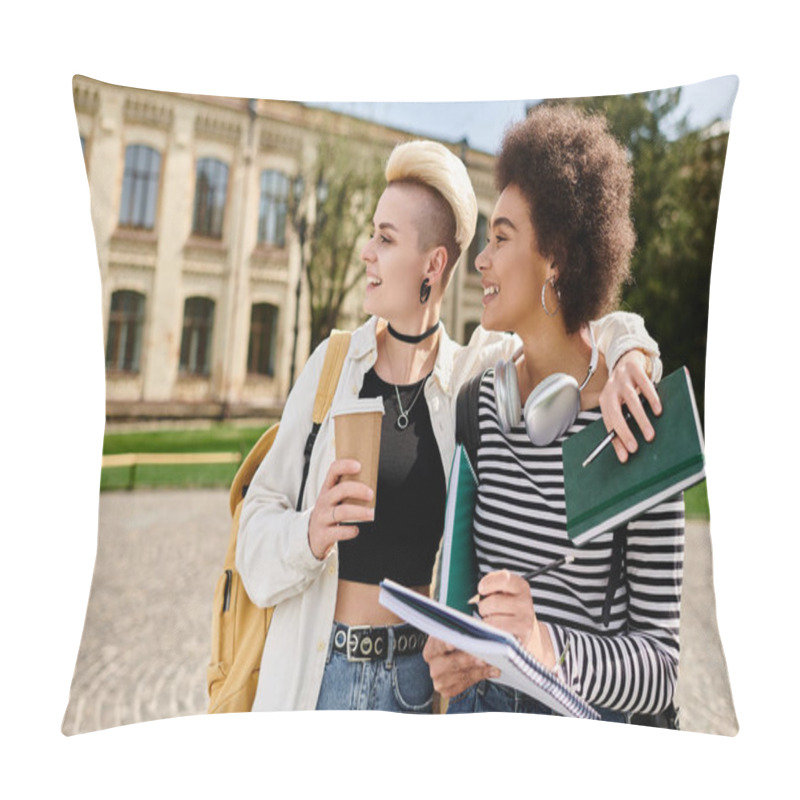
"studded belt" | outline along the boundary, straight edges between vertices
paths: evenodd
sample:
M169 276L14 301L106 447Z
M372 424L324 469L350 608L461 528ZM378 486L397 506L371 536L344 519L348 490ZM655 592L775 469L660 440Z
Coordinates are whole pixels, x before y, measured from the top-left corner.
M407 624L383 627L379 626L349 626L338 622L334 624L332 650L345 655L349 661L370 661L417 654L423 650L428 635Z

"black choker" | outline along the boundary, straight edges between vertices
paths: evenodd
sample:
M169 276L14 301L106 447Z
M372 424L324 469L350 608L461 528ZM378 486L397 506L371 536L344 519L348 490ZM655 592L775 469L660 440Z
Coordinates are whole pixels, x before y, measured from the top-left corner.
M416 336L409 336L398 332L388 323L388 331L393 337L403 342L411 344L417 344L425 340L438 330L441 321L437 321L433 326L421 334Z

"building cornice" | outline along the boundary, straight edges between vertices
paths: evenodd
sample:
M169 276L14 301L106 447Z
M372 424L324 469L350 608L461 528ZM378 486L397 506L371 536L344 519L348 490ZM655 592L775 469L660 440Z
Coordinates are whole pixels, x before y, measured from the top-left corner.
M195 119L195 135L199 138L214 140L229 144L237 144L241 141L242 129L241 124L234 119L226 119L210 113L199 113Z
M165 130L171 129L173 121L173 110L164 103L156 103L149 100L130 95L125 97L123 112L125 122L131 124L138 124Z
M87 85L82 85L76 80L73 85L73 95L74 105L77 112L92 115L96 113L99 107L99 92L95 89Z

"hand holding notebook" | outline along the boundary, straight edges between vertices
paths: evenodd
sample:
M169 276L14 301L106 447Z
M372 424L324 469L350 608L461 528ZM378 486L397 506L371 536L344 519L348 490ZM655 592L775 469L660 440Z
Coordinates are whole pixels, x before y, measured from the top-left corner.
M566 440L563 445L564 482L568 535L577 546L598 535L615 529L681 491L703 480L705 473L703 437L693 390L688 370L683 367L663 379L657 388L663 409L661 416L650 418L656 435L652 442L644 442L638 432L639 447L626 463L619 463L611 448L602 445L610 438L601 419Z
M599 719L598 713L572 691L554 674L522 647L515 637L506 632L428 598L387 579L381 582L379 599L380 603L408 622L426 633L474 656L499 670L497 681L527 694L543 703L561 715L594 719Z

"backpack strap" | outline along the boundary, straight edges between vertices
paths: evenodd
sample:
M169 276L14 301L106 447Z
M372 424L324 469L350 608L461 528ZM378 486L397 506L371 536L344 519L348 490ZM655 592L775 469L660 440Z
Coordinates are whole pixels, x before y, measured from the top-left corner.
M320 428L331 406L338 383L343 363L349 348L350 338L350 332L334 330L330 336L318 385L312 416L312 427L304 449L304 463L301 484L297 500L296 510L300 512L309 470L312 451Z
M627 539L625 528L619 528L614 531L612 546L612 552L609 582L603 609L602 623L606 628L610 621L610 610L617 587L625 580L625 563ZM649 727L654 727L679 730L678 711L673 698L666 709L656 714L648 714L638 713L632 714L630 720L632 724Z
M608 627L610 620L610 614L614 596L618 587L623 583L625 574L625 566L626 530L618 527L613 533L611 562L609 576L609 581L604 602L602 614L602 623L604 627Z
M312 417L312 423L321 424L324 420L330 408L335 394L344 360L348 352L350 340L350 333L346 331L333 330L330 337L318 385Z
M481 383L486 371L475 376L462 386L458 393L456 407L456 442L463 445L474 471L477 475L477 453L480 440L478 416L478 406Z
M611 574L604 607L603 625L608 626L611 605L616 589L625 579L625 565L627 538L626 530L622 529L615 529L612 547L612 555ZM669 704L663 711L654 714L636 713L630 715L630 722L635 725L676 730L679 730L678 710L673 697Z
M311 453L320 427L330 407L336 390L344 359L349 348L350 332L334 330L331 334L317 390L312 417L312 429L304 447L304 461L301 486L297 502L296 510L301 510L301 504L310 463ZM230 494L230 505L231 515L235 512L236 507L246 494L255 471L271 447L277 433L279 423L276 423L263 434L241 465L233 482Z

